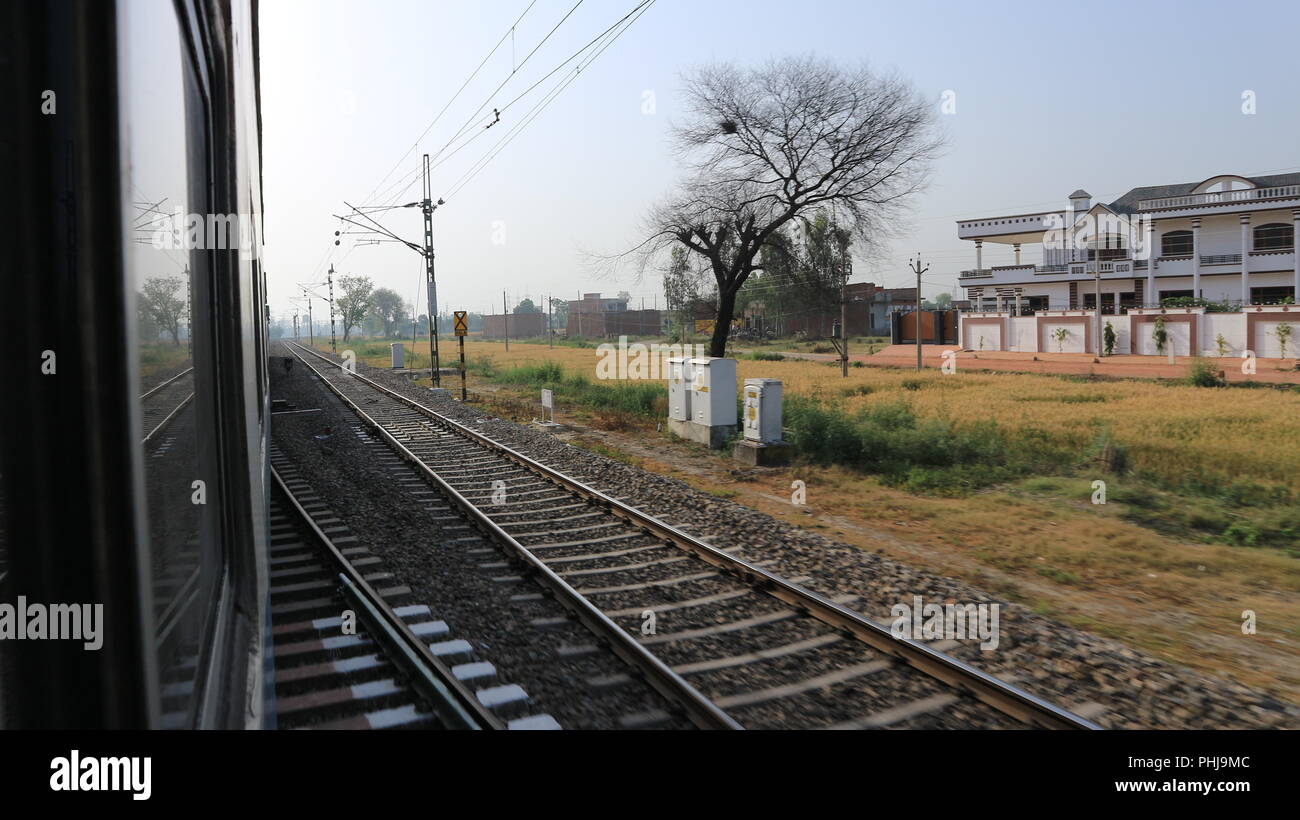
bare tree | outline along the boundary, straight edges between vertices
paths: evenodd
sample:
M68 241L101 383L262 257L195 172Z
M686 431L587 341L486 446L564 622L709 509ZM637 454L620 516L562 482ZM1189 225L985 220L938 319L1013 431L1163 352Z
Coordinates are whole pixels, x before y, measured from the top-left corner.
M899 76L875 74L866 68L847 70L811 57L786 58L752 70L724 64L700 68L686 78L685 94L688 123L673 130L675 146L687 164L688 174L675 193L647 215L649 239L638 248L642 268L673 246L683 246L706 261L717 284L716 320L709 354L723 356L738 291L751 273L764 267L760 252L778 230L795 220L806 224L819 209L834 223L844 227L864 251L878 247L913 193L925 186L930 162L943 143L935 131L934 107Z
M340 294L335 302L342 320L344 341L348 340L351 328L359 326L371 307L373 285L370 277L347 275L339 278Z
M149 316L158 327L164 329L171 335L174 345L179 345L179 325L186 308L185 302L178 294L185 281L180 277L152 277L143 283L139 298L148 311Z

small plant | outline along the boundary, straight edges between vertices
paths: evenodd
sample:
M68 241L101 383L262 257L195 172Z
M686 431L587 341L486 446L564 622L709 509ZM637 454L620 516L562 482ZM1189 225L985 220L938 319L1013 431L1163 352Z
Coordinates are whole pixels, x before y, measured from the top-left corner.
M1228 347L1227 341L1223 335L1220 333L1215 336L1215 342L1219 358L1225 357Z
M1152 334L1152 338L1156 345L1158 354L1164 354L1169 338L1168 332L1166 328L1166 321L1164 316L1157 316L1154 322L1154 328Z
M1103 336L1105 355L1109 356L1113 355L1117 339L1117 335L1111 322L1107 321L1103 332Z
M985 341L985 337L981 334L978 341L978 349L982 352L984 345Z
M1063 345L1070 335L1069 328L1061 327L1052 332L1052 337L1056 340L1058 347L1058 353L1063 353Z
M1274 332L1279 341L1281 357L1286 359L1287 353L1287 348L1292 332L1292 326L1288 323L1279 323Z
M1188 381L1191 385L1199 387L1220 387L1225 386L1225 382L1220 376L1214 365L1204 360L1197 360L1191 367L1189 372Z

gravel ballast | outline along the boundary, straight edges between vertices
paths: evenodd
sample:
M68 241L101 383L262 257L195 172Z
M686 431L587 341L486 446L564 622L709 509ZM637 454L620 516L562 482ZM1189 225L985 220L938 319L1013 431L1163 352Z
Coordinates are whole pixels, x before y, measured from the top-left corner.
M950 655L1058 705L1078 711L1106 728L1276 728L1300 726L1300 709L1267 692L1218 679L1146 655L1120 643L1061 624L967 584L927 572L796 527L740 505L696 490L678 480L654 474L560 442L548 433L500 419L411 383L405 376L359 364L357 371L546 465L576 477L632 505L701 536L719 549L743 549L746 560L768 562L767 569L785 577L802 577L804 586L826 596L858 595L851 607L878 620L895 604L920 596L927 602L1000 605L1000 633L998 649L984 652L975 640L967 640L947 650Z

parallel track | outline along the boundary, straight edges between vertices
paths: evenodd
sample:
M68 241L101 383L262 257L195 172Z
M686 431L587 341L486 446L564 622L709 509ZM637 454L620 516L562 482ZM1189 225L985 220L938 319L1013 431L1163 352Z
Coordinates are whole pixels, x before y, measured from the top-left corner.
M306 507L321 507L287 462L273 452L272 456L289 475L287 480L272 466L272 597L278 716L280 728L414 728L501 729L506 724L480 701L428 647L428 633L445 627L432 619L428 607L416 604L394 605L410 595L406 588L376 589L358 565L373 562L361 547L338 547ZM354 612L359 624L355 634L342 630L342 611Z
M157 440L162 432L194 398L193 379L193 367L189 367L138 397L142 412L143 428L146 432L142 443L146 446Z
M1045 728L1097 729L1095 724L919 642L895 637L888 629L847 608L761 566L716 547L360 375L351 374L325 356L296 344L292 352L399 454L413 464L480 529L502 545L582 621L605 640L699 726L712 728L772 725L773 713L765 709L786 699L813 698L837 685L854 687L889 673L896 687L924 695L910 700L896 691L882 705L878 693L856 689L833 704L846 712L830 721L837 728L915 724L954 709L962 716L990 707L1020 725ZM673 613L701 626L661 635L637 636L637 618L647 613ZM716 688L742 686L742 691L707 696L685 678L713 675ZM755 687L747 678L773 674L745 674L765 663L782 667L773 681ZM671 597L675 591L701 588L714 593L686 599ZM723 656L703 645L714 642L743 649ZM725 710L748 711L754 717L739 721ZM855 713L854 693L867 702ZM829 671L809 676L804 667ZM594 578L597 586L574 586ZM846 642L859 648L845 653Z

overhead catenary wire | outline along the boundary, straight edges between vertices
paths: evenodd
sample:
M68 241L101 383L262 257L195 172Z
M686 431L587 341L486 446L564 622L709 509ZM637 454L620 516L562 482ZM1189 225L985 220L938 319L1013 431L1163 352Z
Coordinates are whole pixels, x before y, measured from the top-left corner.
M594 48L596 52L585 58L575 70L579 72L589 64L615 40L653 4L656 0L641 0L623 16L579 48L541 77L502 106L494 109L495 118L489 127L499 121L499 116L535 90L539 86L561 69ZM435 170L453 157L484 134L489 128L480 128L448 154L442 156L443 152L458 139L467 133L463 126L444 147L430 157L434 160L430 170ZM422 169L417 168L400 179L387 190L392 190L397 184L401 184L402 180L408 180L406 186L395 196L391 197L388 201L395 201L405 194L415 183ZM524 115L526 120L537 108L536 104L529 112ZM559 87L561 91L563 86L572 81L572 77L567 81L562 81ZM500 87L489 96L488 101L499 91ZM616 30L613 38L602 44ZM473 115L467 125L474 122ZM511 131L517 134L517 127ZM488 119L484 116L479 122Z
M557 96L624 33L654 4L655 0L644 0L626 15L583 48L596 47L593 53L582 61L526 114L524 118L458 180L446 194L449 199L459 193L465 186L535 119L542 113ZM528 89L535 88L540 81ZM606 37L606 42L599 44Z
M578 0L529 53L518 64L513 66L511 71L503 81L496 87L444 145L430 156L430 160L437 160L443 152L466 132L473 125L481 121L479 115L499 92L505 87L529 61L534 54L542 47L582 4L585 0ZM392 202L401 197L415 182L422 170L422 167L401 178L380 196L384 196L403 180L409 179L406 186L398 194L387 201ZM479 134L475 134L466 144L476 138ZM368 199L374 196L374 191Z
M477 75L505 41L506 37L511 37L513 46L513 36L516 28L538 0L532 0L511 26L502 36L450 99L437 114L412 145L385 175L370 193L362 201L368 202L409 155L417 149L420 143L424 138Z

